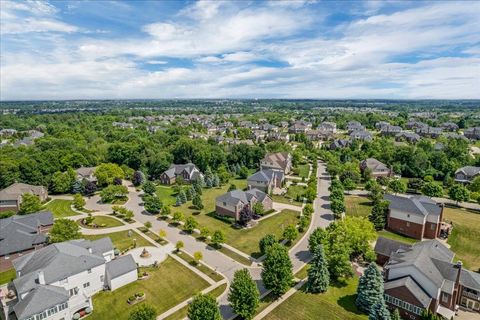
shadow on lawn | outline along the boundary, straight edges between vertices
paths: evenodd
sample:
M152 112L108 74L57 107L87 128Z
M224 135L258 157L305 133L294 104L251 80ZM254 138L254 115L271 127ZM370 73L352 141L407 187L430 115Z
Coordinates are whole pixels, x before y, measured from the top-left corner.
M355 304L356 294L350 294L352 295L347 295L339 298L338 301L338 305L340 306L347 311L356 314L363 314L357 308Z

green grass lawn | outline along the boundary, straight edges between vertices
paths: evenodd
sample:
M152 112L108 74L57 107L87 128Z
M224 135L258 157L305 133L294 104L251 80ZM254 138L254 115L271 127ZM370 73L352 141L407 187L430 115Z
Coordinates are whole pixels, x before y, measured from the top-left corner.
M308 177L309 169L309 165L307 164L301 164L295 167L294 167L293 171L294 173L302 178L303 178L307 179Z
M54 199L42 208L42 209L47 211L51 211L55 218L61 218L71 216L79 215L79 213L77 213L71 209L72 200L56 199Z
M176 255L200 271L208 276L213 280L217 282L223 280L223 276L222 276L213 270L201 263L201 262L197 264L197 263L193 257L187 253L183 251L179 251L181 252L175 252Z
M394 240L402 242L409 244L412 244L418 241L418 240L408 237L386 230L380 230L382 231L377 231L378 236L380 236Z
M95 224L100 227L97 228L108 228L122 226L124 225L124 223L118 220L111 217L105 216L95 216L93 221L92 224ZM77 221L82 227L87 228L95 228L91 225L89 226L81 224L81 220L84 220L82 219L81 219ZM100 226L105 225L102 227Z
M0 285L7 283L8 283L16 278L16 273L14 268L12 268L0 273Z
M330 286L329 290L323 294L309 294L304 291L304 287L299 291L290 297L265 317L266 320L275 320L286 319L287 314L289 320L315 320L319 319L326 320L330 319L353 320L368 319L368 316L360 313L354 304L358 279L356 276L355 278L349 279L344 283L340 283Z
M134 245L133 244L133 239L137 239L136 240L137 247L151 246L153 245L140 235L133 231L131 237L128 236L128 230L123 231L98 235L83 235L83 238L90 240L95 240L106 237L110 237L113 243L114 247L121 251L123 251Z
M193 272L170 257L162 263L158 269L154 268L147 268L143 269L149 273L149 278L145 280L140 280L120 288L112 292L103 291L97 294L93 297L94 312L88 317L91 319L114 319L118 320L127 319L132 309L142 303L147 303L154 306L159 314L164 312L194 295L207 287L208 283ZM144 301L132 306L127 303L127 298L139 292L145 292L146 298Z
M350 195L346 195L345 198L346 215L353 216L367 216L370 214L372 206L371 200L365 197Z
M158 185L156 191L157 196L161 199L163 204L173 206L175 203L175 195L174 191L172 187L163 185Z
M478 271L480 267L480 248L479 244L480 234L480 215L477 211L455 208L445 207L444 212L444 220L449 221L453 221L453 229L452 233L449 237L448 242L451 246L452 251L456 253L457 258L464 262L465 266L471 270Z

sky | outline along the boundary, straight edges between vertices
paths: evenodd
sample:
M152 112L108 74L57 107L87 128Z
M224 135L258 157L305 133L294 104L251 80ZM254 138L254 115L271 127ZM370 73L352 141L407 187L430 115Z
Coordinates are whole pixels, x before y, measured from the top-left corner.
M0 100L115 99L228 98L369 99L480 99L480 1L455 2L451 1L264 1L58 1L14 1L0 0Z

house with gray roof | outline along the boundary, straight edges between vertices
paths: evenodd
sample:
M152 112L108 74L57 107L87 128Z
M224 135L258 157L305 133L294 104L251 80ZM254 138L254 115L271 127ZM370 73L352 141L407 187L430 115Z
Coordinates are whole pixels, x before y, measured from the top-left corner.
M397 133L395 136L395 140L399 142L402 141L406 141L410 143L416 143L420 141L421 139L421 138L418 134L411 132L404 131Z
M472 127L474 128L469 128L464 130L464 136L468 138L468 139L475 140L480 140L480 127Z
M470 166L465 166L455 171L455 181L459 182L460 183L470 183L475 177L480 176L480 167Z
M292 166L292 157L290 153L286 152L279 152L275 153L270 153L266 154L264 158L260 162L260 166L261 170L270 169L276 170L280 170L284 172L284 174L288 174L291 170Z
M384 266L384 275L385 279L384 290L385 300L390 310L397 308L402 318L418 320L423 310L427 310L446 319L454 318L456 309L460 306L470 312L480 312L480 274L464 269L461 262L453 262L455 254L442 243L436 239L422 241L409 246L398 244L398 249L389 253L389 260ZM472 319L478 315L472 314Z
M194 181L203 175L194 163L188 163L186 164L172 164L169 169L164 172L160 175L160 180L162 184L167 184L167 185L175 183L178 177L182 177L184 182L190 183Z
M264 169L266 170L261 170L255 173L247 178L247 185L251 187L251 188L255 188L260 190L266 193L271 193L273 189L278 188L282 188L285 178L283 171L270 169Z
M249 206L251 209L257 202L261 203L266 211L271 210L273 203L271 198L264 192L260 190L254 188L247 191L237 190L233 190L222 195L216 198L216 214L223 216L233 217L237 222L240 217L240 213L244 208L245 206Z
M369 142L373 140L373 137L371 133L370 132L363 129L361 130L354 130L349 133L350 140L353 141L362 141Z
M392 175L392 170L386 165L374 158L368 158L359 163L360 169L362 172L366 170L370 170L371 171L371 175L375 178L382 176L383 176L387 177Z
M96 182L96 178L94 175L95 171L97 167L81 167L75 170L77 175L76 178L77 180L81 180L85 179L90 182Z
M88 313L93 311L92 296L100 291L107 289L114 290L122 286L137 280L137 267L132 256L128 255L115 259L113 245L109 237L91 241L82 239L53 244L13 260L17 278L8 285L9 292L3 304L4 318L9 319L27 320L48 319L72 319L76 313L84 312Z
M45 201L48 196L47 188L43 186L36 186L23 183L14 183L6 188L0 191L0 211L5 211L10 210L15 211L19 211L22 199L22 195L26 193L30 193L35 195L39 197L40 201Z
M46 234L53 224L53 216L51 212L39 212L26 215L16 215L6 218L0 220L0 272L11 268L11 261L17 257L25 254L29 251L43 247L47 242L47 234Z
M387 229L400 234L420 240L425 239L436 239L440 234L444 206L425 196L401 196L386 194L383 199L389 202L387 218Z

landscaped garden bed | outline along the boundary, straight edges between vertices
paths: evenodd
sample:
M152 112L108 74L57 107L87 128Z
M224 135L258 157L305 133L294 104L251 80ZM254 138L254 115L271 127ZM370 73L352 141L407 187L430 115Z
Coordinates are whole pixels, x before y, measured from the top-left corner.
M80 225L81 227L86 228L92 229L105 228L116 227L124 225L122 222L110 217L104 216L91 216L84 218L80 219L77 221Z
M115 248L122 252L132 249L136 247L140 247L151 246L151 244L144 238L140 235L133 231L129 230L112 233L96 235L83 235L83 238L90 240L95 240L106 237L110 237L112 241Z

